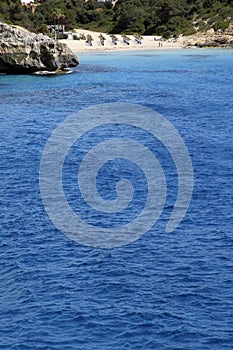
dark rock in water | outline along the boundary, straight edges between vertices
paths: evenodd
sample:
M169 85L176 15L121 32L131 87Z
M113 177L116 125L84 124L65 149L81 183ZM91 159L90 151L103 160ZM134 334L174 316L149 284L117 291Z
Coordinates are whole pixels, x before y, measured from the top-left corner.
M66 44L54 40L42 34L35 34L21 28L20 29L13 26L10 26L4 23L0 22L0 73L15 73L22 74L31 73L42 70L52 71L61 70L78 65L79 62L77 56L70 50Z

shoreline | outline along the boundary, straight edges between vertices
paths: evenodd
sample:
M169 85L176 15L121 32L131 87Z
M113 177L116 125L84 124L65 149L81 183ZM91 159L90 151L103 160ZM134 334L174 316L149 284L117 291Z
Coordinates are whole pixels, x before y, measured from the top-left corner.
M65 43L74 53L89 52L120 51L145 50L155 50L159 51L195 48L233 48L233 35L221 33L208 32L204 33L199 33L189 36L180 36L177 38L164 39L160 36L143 36L139 42L134 35L126 35L127 40L125 41L121 34L116 34L114 38L117 38L116 45L113 43L111 34L101 33L77 28L73 34L81 38L77 40L69 39L64 39L58 40L62 43ZM86 39L80 39L83 37L87 38L89 35L92 40L88 43ZM100 36L103 36L105 40L101 43Z
M165 52L163 51L165 51L185 49L185 47L181 46L165 46L161 47L151 46L151 47L140 45L142 46L116 47L97 47L85 48L81 48L77 45L73 44L70 43L70 40L66 40L62 39L61 42L67 44L67 45L75 54L92 52L93 53L114 52L135 51L148 51L152 50Z
M116 46L112 41L112 37L108 34L102 33L105 39L102 45L99 36L101 33L81 29L75 31L80 36L84 36L91 35L93 40L91 45L83 39L76 40L70 39L62 39L58 41L66 44L72 51L76 53L83 52L92 52L115 51L142 50L163 50L180 49L184 48L184 46L180 39L171 39L165 40L158 36L143 36L139 44L133 35L127 35L128 40L127 41L128 43L125 42L120 34L116 34L115 36L117 39Z

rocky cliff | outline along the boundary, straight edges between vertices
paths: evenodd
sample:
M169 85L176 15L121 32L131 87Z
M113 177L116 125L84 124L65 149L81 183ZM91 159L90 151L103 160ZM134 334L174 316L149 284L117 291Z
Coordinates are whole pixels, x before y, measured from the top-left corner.
M78 57L68 48L66 44L56 41L42 34L35 34L22 29L7 25L7 24L0 22L0 73L32 73L37 71L46 70L50 71L63 70L66 68L78 65Z

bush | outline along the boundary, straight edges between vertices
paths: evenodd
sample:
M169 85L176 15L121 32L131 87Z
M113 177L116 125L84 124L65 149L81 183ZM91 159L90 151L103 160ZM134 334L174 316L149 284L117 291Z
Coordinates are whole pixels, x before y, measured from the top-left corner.
M229 27L230 22L228 21L217 21L214 25L213 27L215 31L222 30L223 30L223 31Z
M201 20L202 21L199 21L197 25L198 27L198 31L203 32L208 31L206 30L210 29L209 25L205 23L205 22Z
M199 25L199 30L206 30L213 27L216 30L223 30L227 28L233 15L233 0L118 0L115 6L108 0L101 4L95 0L41 0L34 13L30 13L29 9L22 6L20 0L0 0L0 16L3 21L24 26L31 30L35 30L45 25L54 24L64 24L67 31L79 27L90 30L92 29L101 32L119 33L123 32L128 33L139 32L143 34L160 34L167 37L176 34L184 34L188 35L195 32L192 22L194 18L200 21L207 20L207 25L202 22ZM75 41L80 38L74 36Z
M226 19L230 17L233 17L233 7L228 6L224 6L224 8L223 6L219 12L219 15L224 19Z
M60 34L59 37L59 39L67 39L68 37L68 35L66 34Z

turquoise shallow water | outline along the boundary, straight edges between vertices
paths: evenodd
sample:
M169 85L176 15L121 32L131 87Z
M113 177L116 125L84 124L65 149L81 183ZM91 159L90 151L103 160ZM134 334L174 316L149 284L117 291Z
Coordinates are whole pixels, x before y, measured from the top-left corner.
M160 51L80 54L80 64L71 75L52 77L24 76L0 76L1 179L0 188L1 230L0 325L1 349L34 349L103 349L218 350L233 349L233 306L232 297L233 257L232 214L233 192L232 180L233 176L233 94L232 90L233 50L183 50L179 51ZM192 200L186 216L177 229L171 234L165 234L164 230L177 192L177 182L175 169L170 158L163 153L160 160L168 180L168 195L164 211L157 223L151 230L134 243L115 249L106 250L83 246L70 240L59 231L48 218L41 199L39 185L39 171L41 156L47 140L55 128L70 115L84 108L107 102L128 102L140 104L160 113L174 125L186 143L192 160L194 172L194 188ZM74 181L68 159L64 169L70 177L65 190L73 209L77 210ZM106 176L109 170L104 168L100 174ZM142 186L138 189L145 193L146 188ZM124 220L129 219L128 211Z

